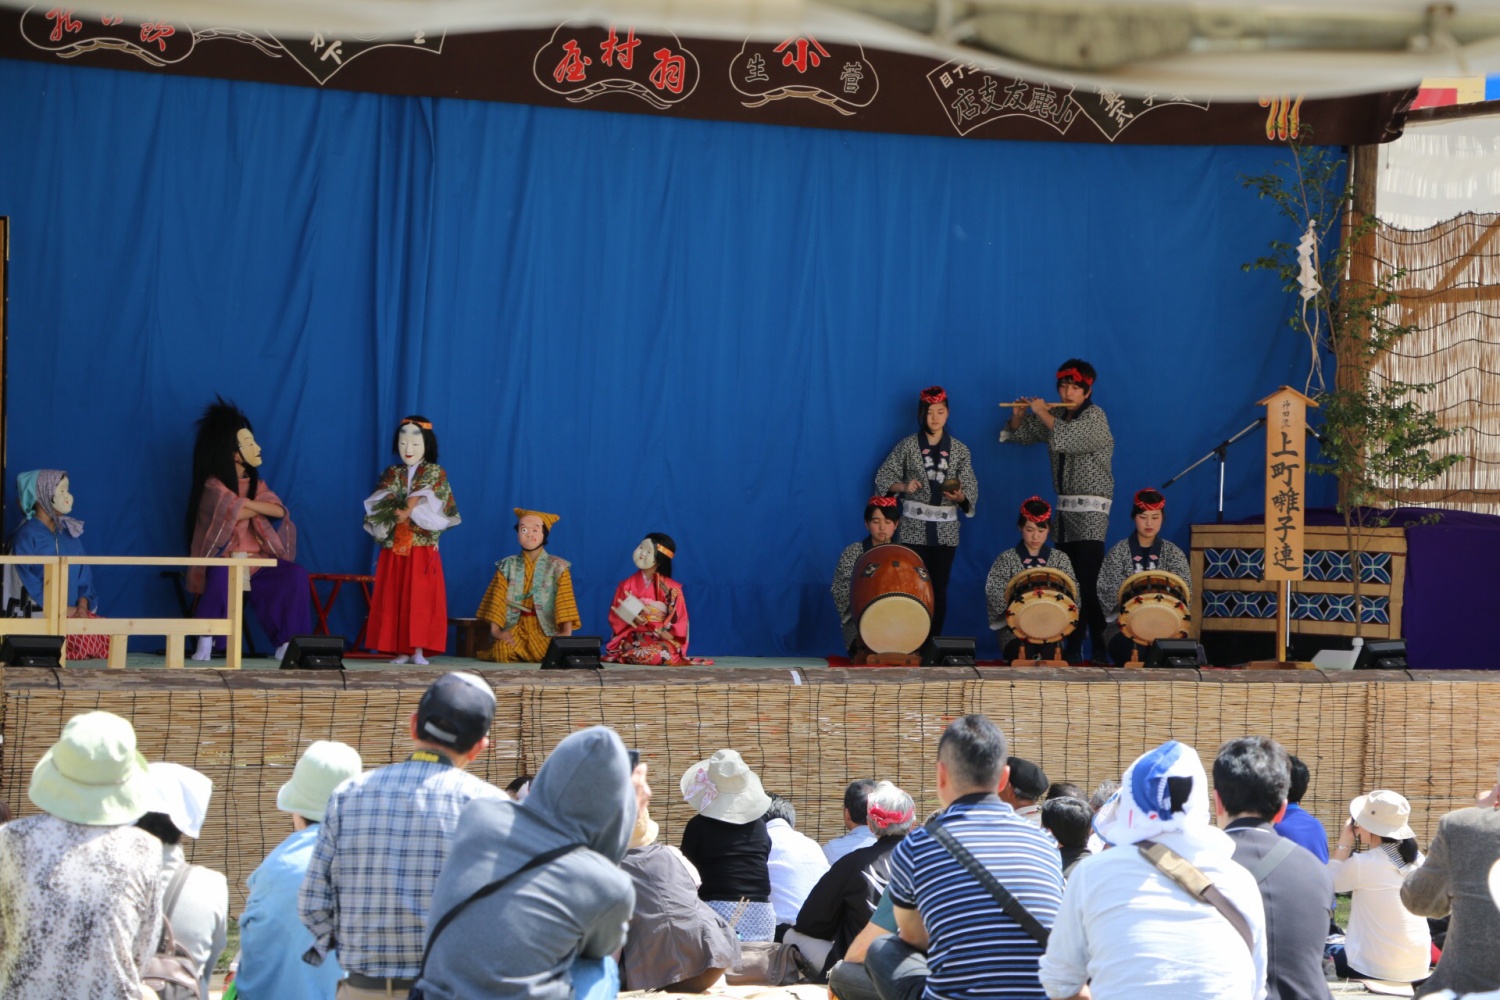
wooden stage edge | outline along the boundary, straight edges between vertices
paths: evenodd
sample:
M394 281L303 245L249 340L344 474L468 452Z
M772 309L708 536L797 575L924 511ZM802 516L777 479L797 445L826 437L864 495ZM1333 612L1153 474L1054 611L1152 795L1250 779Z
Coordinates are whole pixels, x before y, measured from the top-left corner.
M1149 683L1240 685L1245 684L1319 684L1500 682L1500 672L1483 670L1257 671L1238 669L1156 669L1081 667L744 668L728 671L714 667L653 669L485 670L480 674L495 688L619 688L645 685L702 686L745 685L803 686L834 685L847 686L966 682L1067 682L1118 685ZM176 670L119 670L70 668L6 667L3 672L4 690L184 691L189 690L422 690L440 674L435 669L254 671L231 671L208 668Z

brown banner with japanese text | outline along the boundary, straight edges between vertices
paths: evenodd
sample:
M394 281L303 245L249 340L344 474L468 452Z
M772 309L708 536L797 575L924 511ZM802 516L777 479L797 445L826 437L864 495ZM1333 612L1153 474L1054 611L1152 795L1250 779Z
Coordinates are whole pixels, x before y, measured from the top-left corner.
M1377 144L1398 137L1415 90L1309 101L1294 93L1269 93L1255 102L1223 103L1185 92L1133 98L1090 85L1023 80L968 64L820 40L809 35L767 42L710 40L639 31L627 24L601 26L567 21L549 29L450 34L439 25L416 25L398 37L355 38L328 32L300 39L227 27L79 16L69 8L40 6L0 12L0 58L413 96L437 96L739 122L985 139L1162 144L1268 144L1301 138L1334 145Z

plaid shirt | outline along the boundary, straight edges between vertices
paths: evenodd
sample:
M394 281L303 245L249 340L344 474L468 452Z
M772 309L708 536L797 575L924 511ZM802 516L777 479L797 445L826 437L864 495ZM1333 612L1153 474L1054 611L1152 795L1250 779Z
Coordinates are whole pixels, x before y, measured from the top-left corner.
M343 783L331 797L298 898L299 915L315 939L304 959L317 966L333 948L343 969L374 977L413 978L419 973L431 896L449 850L460 812L473 799L500 797L504 793L480 779L445 763L409 760L364 773Z

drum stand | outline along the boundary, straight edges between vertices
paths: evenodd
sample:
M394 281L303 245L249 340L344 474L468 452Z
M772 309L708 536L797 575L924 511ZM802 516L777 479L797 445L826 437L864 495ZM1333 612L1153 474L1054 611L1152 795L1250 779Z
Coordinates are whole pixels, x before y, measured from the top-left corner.
M1019 655L1008 664L1012 667L1047 666L1066 667L1071 665L1061 655L1061 639L1056 642L1044 644L1036 647L1023 643ZM1043 658L1040 654L1050 645L1056 654L1053 658ZM1028 655L1034 648L1038 654L1033 657Z

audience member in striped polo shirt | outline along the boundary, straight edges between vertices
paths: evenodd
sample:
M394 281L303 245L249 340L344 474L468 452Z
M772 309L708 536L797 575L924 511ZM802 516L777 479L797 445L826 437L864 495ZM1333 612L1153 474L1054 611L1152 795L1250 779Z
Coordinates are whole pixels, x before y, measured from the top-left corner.
M1043 946L1004 911L991 893L932 835L933 824L940 824L1045 927L1051 926L1059 907L1064 886L1058 849L1049 835L1015 813L996 793L1008 782L1007 741L1001 729L983 715L969 715L952 722L939 742L936 767L938 796L945 809L937 819L910 833L892 854L890 889L899 933L873 942L865 960L866 968L884 1000L1033 1000L1046 998L1037 974Z

